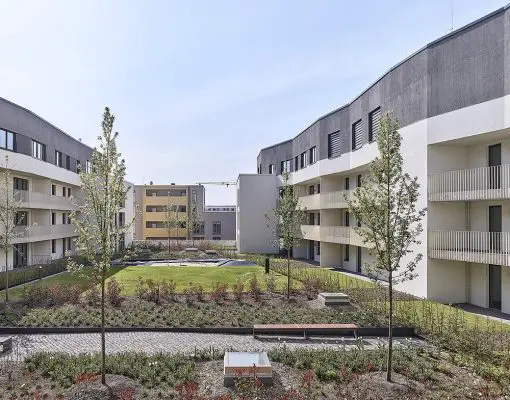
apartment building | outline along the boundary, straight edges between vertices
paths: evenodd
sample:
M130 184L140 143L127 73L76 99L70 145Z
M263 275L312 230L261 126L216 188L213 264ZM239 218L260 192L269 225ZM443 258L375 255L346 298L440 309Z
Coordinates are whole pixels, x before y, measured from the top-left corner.
M135 185L135 201L139 214L136 219L135 230L135 240L144 240L163 241L168 240L169 235L171 240L235 240L235 206L205 206L205 188L201 185L151 185ZM199 229L191 233L188 226L191 215L193 205L195 204L200 223ZM176 221L169 231L165 222L169 220ZM170 215L166 210L171 209Z
M76 209L75 203L83 197L80 187L81 183L78 173L82 168L88 170L90 167L89 162L93 149L67 134L32 112L7 100L0 98L0 169L8 155L8 166L12 171L14 190L21 207L16 216L15 221L18 226L18 236L14 239L13 248L8 257L8 269L37 264L43 264L62 257L68 252L74 252L75 248L74 240L76 236L75 227L71 222L70 213ZM119 214L118 221L122 224L133 217L133 194L130 190L124 207ZM124 240L124 245L128 246L132 240L132 232L128 232ZM0 270L5 269L5 259L0 257Z
M275 252L271 232L263 222L263 215L273 208L277 200L282 171L289 171L301 205L308 210L308 222L301 227L303 240L292 252L295 257L307 258L329 267L337 267L364 274L371 255L353 229L358 223L349 213L345 198L361 183L370 163L378 154L376 140L381 116L390 111L400 120L405 171L417 177L422 188L418 208L428 207L420 244L413 249L425 256L417 268L418 278L399 285L403 291L447 303L469 303L510 313L510 74L510 10L507 6L430 43L392 68L349 103L323 116L292 139L261 149L257 159L257 174L238 176L238 249L244 252ZM250 232L249 223L256 225Z

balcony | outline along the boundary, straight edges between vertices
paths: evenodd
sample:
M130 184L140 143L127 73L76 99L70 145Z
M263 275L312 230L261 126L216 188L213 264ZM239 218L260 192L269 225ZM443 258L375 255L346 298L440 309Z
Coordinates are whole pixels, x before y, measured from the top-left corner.
M320 241L320 228L322 228L318 225L301 225L301 228L302 238L307 240Z
M321 208L324 209L344 208L348 208L347 200L348 200L352 194L353 190L344 190L340 191L336 191L321 194Z
M499 265L510 266L510 232L488 232L466 231L428 231L428 254L430 258L468 262Z
M510 165L499 165L501 166L484 167L446 172L437 174L429 175L428 180L428 197L429 201L461 201L480 200L503 199L510 199Z
M15 199L21 202L21 207L26 208L48 209L67 210L77 210L75 203L83 197L71 197L56 196L40 192L19 190L15 192Z
M319 210L321 207L321 195L319 194L315 194L311 195L308 195L299 197L298 200L298 207L302 208L306 208L308 210Z
M76 236L76 229L74 224L63 224L59 225L52 225L50 226L46 225L18 226L15 228L16 236L13 241L15 243L31 242L55 239Z
M188 197L186 196L146 196L143 200L145 205L156 206L179 205L188 205Z

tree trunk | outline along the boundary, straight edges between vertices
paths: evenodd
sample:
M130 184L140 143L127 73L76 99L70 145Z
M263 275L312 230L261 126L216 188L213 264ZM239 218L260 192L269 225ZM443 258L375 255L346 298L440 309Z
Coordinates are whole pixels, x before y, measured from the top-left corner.
M290 250L287 250L287 298L289 301L290 297L290 285L291 281L290 276Z
M393 326L393 303L392 280L392 272L390 269L389 274L388 296L389 302L389 308L388 341L387 367L387 374L386 378L388 382L391 382L392 376L392 356L393 334L392 330Z
M171 240L170 234L168 237L168 252L170 255Z
M106 359L105 350L105 289L106 269L104 264L102 268L101 289L101 376L102 385L106 385L105 376L105 357Z
M5 302L7 305L8 299L9 279L8 280L9 276L8 259L8 250L6 250L5 253L5 269L6 267L5 276Z

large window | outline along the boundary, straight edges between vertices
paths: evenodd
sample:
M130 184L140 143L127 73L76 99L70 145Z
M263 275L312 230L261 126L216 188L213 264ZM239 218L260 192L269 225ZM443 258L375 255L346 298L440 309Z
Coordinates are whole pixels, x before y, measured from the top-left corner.
M17 244L13 244L13 268L18 268L22 267L27 266L28 254L28 244L26 243L21 243Z
M316 145L309 150L309 164L314 164L317 160L316 149Z
M352 150L356 150L362 146L363 133L363 129L362 120L359 120L352 125Z
M221 222L219 221L214 221L213 224L213 235L221 235Z
M269 164L269 174L274 174L274 164Z
M34 140L32 140L32 155L33 157L41 160L46 161L46 146L43 144Z
M300 156L300 168L302 169L306 167L307 166L306 159L306 152L303 152Z
M369 115L369 142L375 141L377 138L377 134L379 133L380 127L380 122L381 112L380 107L371 112Z
M63 157L62 153L59 151L55 151L55 165L62 167L63 165L62 157Z
M4 130L0 129L0 148L14 151L15 149L15 134L11 132Z
M67 170L70 170L71 168L71 158L68 154L66 157L66 161L65 166Z
M90 161L91 160L86 160L86 168L85 172L88 173L90 173L92 170L92 165Z
M338 131L328 135L328 156L329 158L333 158L337 157L341 155L341 141L340 132Z
M14 224L17 226L27 226L28 224L28 212L26 211L18 211L15 213Z
M292 160L287 160L285 161L281 161L280 166L280 173L282 174L285 172L291 172L291 164Z
M76 172L79 173L81 172L81 162L78 160L76 160Z
M299 156L295 156L294 161L294 171L298 171L299 169Z

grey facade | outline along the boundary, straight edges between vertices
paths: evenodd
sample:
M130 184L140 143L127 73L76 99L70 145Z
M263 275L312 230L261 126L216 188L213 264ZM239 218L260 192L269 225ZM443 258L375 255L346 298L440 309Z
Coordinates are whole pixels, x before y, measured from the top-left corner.
M60 151L63 155L63 168L67 168L66 161L66 156L70 156L69 170L75 172L78 160L83 168L85 168L86 163L91 157L93 149L79 141L62 131L32 112L3 98L0 98L0 129L15 133L15 152L27 155L32 157L32 139L46 146L46 156L44 161L55 165L55 151Z
M294 157L316 146L317 160L328 158L328 134L340 132L342 154L352 151L352 124L361 119L363 126L363 136L362 143L369 143L369 113L379 107L382 113L392 112L394 117L398 118L402 127L424 119L504 96L510 93L510 8L506 6L427 45L391 69L378 80L351 102L321 117L293 139L262 149L257 158L257 173L269 173L269 164L274 165L275 172L279 174L281 161L291 160L291 171L295 171Z

